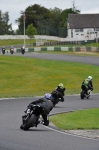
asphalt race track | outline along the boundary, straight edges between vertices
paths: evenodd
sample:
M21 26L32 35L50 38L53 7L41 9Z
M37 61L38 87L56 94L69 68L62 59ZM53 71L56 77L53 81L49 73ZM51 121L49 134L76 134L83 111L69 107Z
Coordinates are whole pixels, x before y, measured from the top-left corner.
M24 113L24 111L29 103L38 98L20 98L16 99L0 99L0 150L57 150L99 150L99 140L85 137L77 136L72 135L65 132L65 133L55 129L55 130L49 126L49 127L44 126L40 124L39 124L37 128L32 128L31 127L29 131L26 131L20 130L21 121L21 117ZM79 95L74 95L70 96L66 95L65 98L65 102L61 102L53 109L51 113L61 112L66 111L71 111L75 110L99 107L99 94L92 94L90 98L90 99L81 100ZM99 58L97 57L91 57L93 58L87 57L82 57L72 56L45 54L28 53L23 56L24 57L33 57L50 59L50 56L53 60L55 59L67 61L78 61L91 64L98 65L99 65ZM21 57L21 54L12 54L15 55L20 55Z
M23 56L21 53L15 53L12 55L9 53L4 54L10 56L20 56L34 58L44 59L53 60L58 60L62 61L60 60L71 62L78 62L82 63L95 65L99 65L99 57L95 57L91 56L88 57L87 55L87 57L81 56L68 55L60 54L61 55L53 54L39 53L34 52L30 53L31 52L27 53L26 52ZM1 56L3 54L1 53L0 53Z

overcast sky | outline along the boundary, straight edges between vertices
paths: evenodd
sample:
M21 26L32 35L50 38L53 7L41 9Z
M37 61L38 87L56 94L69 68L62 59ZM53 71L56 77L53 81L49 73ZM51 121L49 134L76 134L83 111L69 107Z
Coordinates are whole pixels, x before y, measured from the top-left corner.
M13 23L12 24L13 29L17 29L17 23L16 25L15 20L19 18L21 14L20 13L20 12L25 10L28 7L35 4L38 4L45 7L46 8L52 8L52 9L56 7L63 10L65 9L72 8L73 2L73 0L35 0L37 1L31 0L0 0L0 9L3 13L8 12L9 12L9 19L10 19L9 23ZM75 5L77 9L81 11L81 14L85 14L86 12L86 14L99 13L99 0L74 0Z

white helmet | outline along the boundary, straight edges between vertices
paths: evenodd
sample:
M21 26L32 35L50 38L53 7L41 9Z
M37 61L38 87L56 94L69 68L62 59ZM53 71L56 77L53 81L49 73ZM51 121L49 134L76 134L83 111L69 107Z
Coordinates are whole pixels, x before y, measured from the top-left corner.
M92 76L88 76L88 79L91 80L92 80Z

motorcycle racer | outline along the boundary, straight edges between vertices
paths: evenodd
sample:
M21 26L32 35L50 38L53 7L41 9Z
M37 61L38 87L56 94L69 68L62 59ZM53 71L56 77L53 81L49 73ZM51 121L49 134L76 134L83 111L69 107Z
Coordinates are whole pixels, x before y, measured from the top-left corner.
M85 90L85 91L88 96L88 92L89 88L92 92L93 89L92 78L92 76L88 76L88 78L83 81L81 87L81 89Z

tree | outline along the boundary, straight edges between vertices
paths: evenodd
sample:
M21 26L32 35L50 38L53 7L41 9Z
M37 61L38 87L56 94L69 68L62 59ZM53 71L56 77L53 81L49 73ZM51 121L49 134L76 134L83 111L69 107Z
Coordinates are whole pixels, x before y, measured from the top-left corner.
M68 14L71 13L75 14L80 12L80 11L76 9L74 2L73 4L73 8L69 8L69 9L62 10L56 7L53 9L48 9L40 5L35 4L30 6L25 9L26 18L25 22L25 26L27 29L28 25L33 24L33 25L36 29L38 34L41 35L48 35L55 36L66 37L67 26L67 22L66 18L68 18ZM22 16L15 21L18 23L19 27L19 33L22 34L23 34L23 26L24 28L23 19L23 13L25 13L21 11Z
M67 19L68 19L68 14L77 14L80 13L80 11L76 9L76 7L73 8L66 9L62 11L61 16L60 18L61 18L59 23L59 28L64 28L64 31L67 31ZM66 32L63 32L63 33L66 33ZM63 37L65 36L66 37L66 34ZM75 8L75 9L74 9Z
M8 24L9 20L9 13L8 12L2 13L2 11L0 11L0 35L10 34L14 33L13 32L11 24Z
M32 24L28 25L28 26L26 30L26 33L30 39L30 46L31 44L31 38L33 38L35 34L36 35L37 35L37 31L35 27L34 28L33 24Z
M53 31L49 33L52 35L57 36L58 36L59 25L60 19L61 21L61 16L62 10L56 7L52 9L50 9L52 15L50 23L51 24L50 29Z
M25 23L26 29L29 24L33 24L34 26L37 30L38 34L48 34L48 29L51 24L52 16L52 14L50 10L40 5L35 4L30 6L25 9L26 19ZM23 33L23 25L24 27L23 22L23 13L25 13L21 11L21 15L22 13L21 17L16 20L16 23L18 23L19 29L22 35Z

